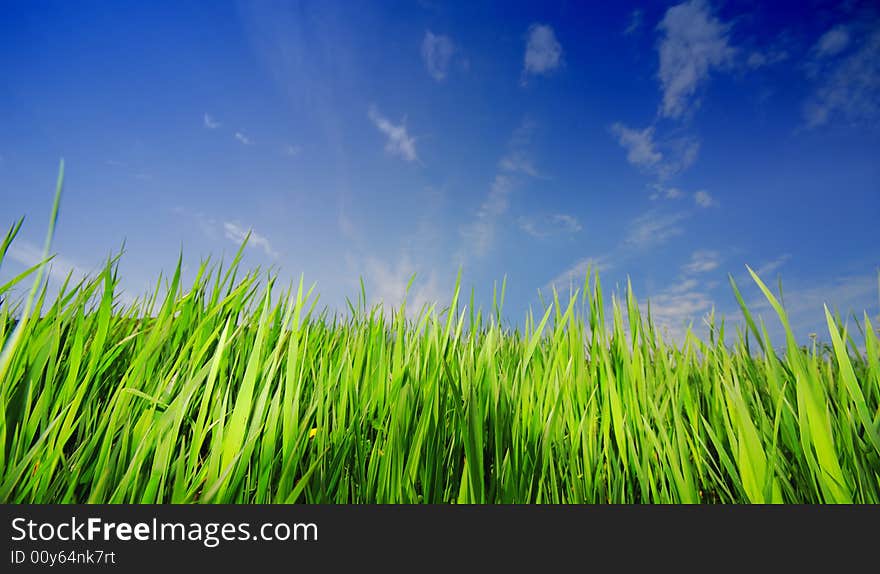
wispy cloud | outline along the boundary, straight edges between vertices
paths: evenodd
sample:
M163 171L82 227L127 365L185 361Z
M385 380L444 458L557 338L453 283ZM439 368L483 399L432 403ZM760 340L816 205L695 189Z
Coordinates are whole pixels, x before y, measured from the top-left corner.
M611 132L619 144L627 150L627 161L634 166L642 168L648 168L656 165L664 158L656 148L654 141L654 127L648 127L641 130L630 128L618 122L611 126Z
M499 173L495 177L490 187L490 191L478 210L473 221L463 227L461 233L467 245L467 251L479 257L483 257L488 253L494 242L496 222L498 218L507 212L509 205L509 197L514 188L514 181L511 176Z
M784 290L785 307L792 319L792 327L797 328L817 319L822 323L823 313L823 305L828 305L829 309L837 310L844 316L856 313L860 316L864 311L878 310L878 277L875 270L864 274L850 274L837 276L822 283L813 282L809 284L790 286Z
M357 243L361 242L361 235L358 228L352 220L348 213L348 210L344 202L338 206L337 213L337 226L342 237L350 241Z
M704 208L717 207L719 204L718 200L713 197L708 191L704 190L700 190L694 193L694 201L699 207Z
M620 146L627 150L627 162L645 172L653 175L661 180L665 180L684 171L696 161L700 148L699 141L691 137L678 137L658 142L655 138L655 128L651 126L641 129L629 127L617 121L609 127L611 134Z
M236 140L237 140L244 145L252 145L253 141L246 135L242 132L236 132L234 136Z
M553 28L548 25L535 23L530 26L527 35L527 43L524 58L524 65L521 83L525 84L528 75L545 75L549 74L561 66L563 50L561 45L557 39Z
M638 31L642 26L644 14L642 10L638 9L634 9L630 14L628 24L623 33L627 36L631 35Z
M791 258L791 254L785 253L774 259L763 263L757 267L756 272L759 276L769 275L781 267Z
M63 282L70 274L72 282L77 282L85 278L89 274L86 269L71 260L56 253L47 266L47 272L50 278L58 282ZM10 259L26 267L31 267L43 261L43 248L26 240L16 239L9 247L7 253Z
M46 273L49 279L58 287L70 278L71 285L87 279L96 277L103 268L103 263L89 268L70 258L63 256L56 252L50 252L51 259L46 265ZM10 259L26 267L31 267L43 261L43 248L24 239L16 239L9 247L7 255ZM114 299L125 305L132 305L136 299L124 286L124 282L118 287L114 294Z
M425 34L422 44L421 52L424 63L429 74L436 81L441 82L446 79L451 61L456 51L455 45L450 37L443 35L435 34L428 30Z
M803 337L808 329L817 329L820 334L827 334L823 306L827 305L832 311L837 310L845 318L853 314L860 318L864 312L871 314L880 312L877 299L878 291L878 282L876 269L868 272L840 274L832 278L820 281L812 280L808 283L788 282L784 289L784 307L792 328L798 337ZM775 313L764 296L758 292L754 285L747 281L742 287L748 289L754 294L754 298L747 300L747 307L754 313L768 320L768 329L772 333L781 333L781 328Z
M874 26L870 31L860 35L857 41L850 40L850 34L839 27L826 32L819 40L814 48L817 57L807 64L807 73L818 81L815 90L804 106L804 116L807 129L824 125L837 118L854 125L876 125L880 118L880 28ZM853 50L846 51L853 45Z
M216 129L221 127L221 123L217 121L209 114L205 113L203 117L203 122L205 127L209 129Z
M282 153L289 157L293 157L298 156L302 149L300 145L294 145L288 144L283 147Z
M231 222L223 222L224 236L228 239L239 245L244 242L250 231L250 237L248 241L248 246L261 248L267 255L273 258L279 257L279 255L273 248L268 238L251 229L246 228L237 223Z
M554 214L551 218L554 223L561 229L567 232L572 233L578 232L582 230L582 226L576 217L566 214Z
M663 183L657 183L649 185L650 192L649 199L653 201L664 200L680 200L684 198L691 198L698 207L704 208L717 207L720 205L718 200L705 190L699 190L695 192L684 191L680 187L672 186L668 186Z
M399 156L406 161L412 162L418 160L415 142L415 138L409 135L406 126L405 119L398 125L393 124L390 120L380 114L375 106L371 106L368 113L369 117L373 122L377 129L387 137L387 141L385 147L385 151L391 155Z
M710 312L714 305L712 297L693 280L688 279L672 284L665 290L649 298L649 303L652 321L674 341L682 342L688 326L701 317Z
M498 167L505 172L516 173L520 173L535 178L540 178L544 177L536 168L531 157L522 150L515 150L504 156L499 162Z
M650 196L651 200L665 199L668 200L674 200L683 198L686 194L682 190L676 187L668 187L658 183L651 186L653 190Z
M537 129L537 123L526 116L512 133L508 143L508 147L513 150L523 150L530 145Z
M417 267L407 255L403 255L395 262L390 262L374 257L367 257L365 283L373 303L380 303L387 308L398 308L406 297L408 315L417 313L424 306L430 306L443 300L444 295L439 288L439 284L436 272L427 272ZM412 283L408 292L407 287L412 279Z
M183 217L191 221L205 237L212 240L216 240L220 238L220 234L219 230L220 226L218 221L202 212L193 212L182 206L176 206L170 210L174 215Z
M547 232L539 227L533 218L525 217L521 217L518 221L520 229L532 236L538 238L543 238L547 236Z
M663 95L660 113L663 117L676 118L683 116L697 104L693 101L699 88L708 78L712 69L727 67L732 61L735 52L728 40L729 26L715 17L704 0L692 0L669 8L658 26L661 36L659 44L659 55L660 61L659 78Z
M625 242L634 247L644 248L662 244L672 237L682 234L684 230L680 224L686 217L686 213L662 213L655 210L651 210L637 217L630 223L628 232Z
M696 274L708 272L718 268L721 260L720 255L717 251L709 250L698 250L693 253L689 262L682 267L682 271L687 274Z
M602 256L581 258L547 284L547 288L555 285L557 289L570 285L579 286L584 280L588 266L594 271L604 272L610 270L616 264L630 260L645 249L659 245L684 232L680 224L687 216L685 212L663 213L653 210L639 216L630 223L627 235L614 249ZM656 297L657 312L665 326L673 326L676 335L682 335L684 330L680 328L693 312L707 309L711 304L711 299L706 292L709 284L702 287L699 276L716 269L720 265L721 257L718 252L710 250L696 250L689 261L681 266L680 273L675 282L658 293ZM652 311L655 300L652 296Z
M537 126L532 120L525 118L513 132L508 143L508 152L499 160L498 167L500 171L516 174L522 174L534 178L546 178L538 170L528 149Z
M850 34L846 26L842 25L838 25L825 32L819 39L814 47L817 58L824 58L836 55L846 49L850 41Z
M576 289L582 286L587 276L588 271L591 273L603 273L613 268L610 257L606 256L600 256L596 257L586 257L579 260L574 263L546 284L544 289L551 290L555 287L558 291L572 287Z
M713 250L698 250L693 252L689 261L681 266L679 276L671 283L648 298L652 319L656 325L675 341L682 342L688 326L707 314L715 305L710 288L711 284L705 281L700 277L717 269L722 261L720 253Z
M751 52L746 60L746 66L750 69L755 70L773 65L785 61L789 58L789 54L786 50L775 49L771 49L763 51L755 51Z
M686 277L678 279L678 281L668 286L664 291L673 294L678 294L687 292L692 290L699 286L700 282L699 280L693 277Z
M518 224L521 230L533 237L541 239L557 235L572 235L582 230L582 226L578 219L574 216L566 214L553 214L548 216L538 217L529 217L523 216L518 219Z
M658 171L658 176L664 179L680 174L686 170L695 163L698 157L701 145L699 140L691 136L683 136L671 139L664 143L667 150L665 154L666 159L660 167Z
M535 123L525 118L518 127L514 130L508 143L508 152L499 160L498 168L487 195L477 211L473 220L461 228L461 234L466 244L463 251L480 257L485 256L493 245L497 220L507 212L509 207L509 196L523 179L523 175L531 177L542 177L531 160L527 149L531 141L535 128ZM467 257L461 252L458 257L461 262Z
M206 238L217 241L225 238L240 246L249 235L248 247L261 249L269 256L276 259L281 255L275 250L267 237L257 232L252 228L247 227L235 221L220 221L200 211L194 212L182 206L177 206L170 211L175 214L191 221Z

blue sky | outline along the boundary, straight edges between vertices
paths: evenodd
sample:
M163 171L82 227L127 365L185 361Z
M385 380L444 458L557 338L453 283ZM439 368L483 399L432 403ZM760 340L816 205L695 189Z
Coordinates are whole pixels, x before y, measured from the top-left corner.
M247 230L252 230L246 264L278 267L283 277L317 282L322 301L337 308L364 277L371 300L397 304L412 273L417 273L409 302L448 301L458 268L484 305L491 302L492 283L508 276L507 316L514 322L539 303L537 292L581 282L590 261L610 288L631 278L637 297L651 299L655 316L673 335L711 311L738 316L727 273L747 284L746 263L774 282L781 275L794 326L802 336L823 329L822 303L877 316L880 199L880 11L870 2L689 1L684 3L474 2L341 2L143 3L5 2L0 20L0 224L26 216L25 227L0 271L0 281L38 260L59 158L66 160L67 176L52 274L89 273L126 241L121 273L128 295L142 294L182 251L190 273L204 256L229 257ZM756 290L747 285L748 300L766 311Z

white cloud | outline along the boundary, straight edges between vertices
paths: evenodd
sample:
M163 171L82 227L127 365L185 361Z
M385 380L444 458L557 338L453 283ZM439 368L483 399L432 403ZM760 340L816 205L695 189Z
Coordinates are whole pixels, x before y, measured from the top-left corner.
M577 218L571 215L565 214L554 214L549 216L539 217L519 217L518 224L521 230L535 238L546 238L554 235L569 234L573 234L582 230L582 226Z
M715 250L698 250L692 253L690 260L681 267L681 273L676 280L648 298L652 320L658 328L673 340L679 342L683 341L688 326L706 316L714 306L714 302L709 292L718 283L702 281L699 276L716 270L721 262L721 255ZM647 310L647 304L642 308Z
M693 290L699 285L699 281L692 277L682 279L677 283L672 284L665 290L667 293L676 294L684 293Z
M712 13L704 0L692 0L669 8L658 27L661 33L659 48L660 67L659 76L663 97L660 112L663 117L675 118L683 116L691 107L699 86L708 78L712 69L725 67L731 63L735 51L728 43L729 25L721 23Z
M682 267L682 271L687 274L695 274L704 273L716 269L720 264L721 259L720 255L717 251L707 250L698 250L693 253L690 261Z
M833 56L845 50L850 41L850 35L846 26L838 25L825 32L819 39L814 48L816 53L819 58L823 58Z
M618 122L611 125L611 131L619 144L627 150L627 161L631 164L641 168L651 167L660 162L663 158L662 154L656 150L653 138L655 128L649 127L642 130L632 129Z
M301 146L288 144L283 148L283 152L285 156L293 157L297 156L301 151Z
M861 313L872 308L877 309L878 279L876 271L870 271L866 274L837 276L822 283L813 282L807 285L786 288L784 292L784 302L786 311L792 316L792 324L795 328L811 320L818 320L824 325L823 305L828 305L829 309L838 309L844 317L852 313L858 313L861 319Z
M399 308L405 297L407 301L407 315L413 316L424 306L429 306L443 300L443 294L438 287L438 281L435 271L426 274L417 268L407 256L403 256L395 264L373 257L368 257L366 261L366 274L365 283L374 303L380 303L387 308ZM412 285L408 293L407 286L412 278Z
M525 148L529 145L535 127L534 123L526 119L513 131L509 144L510 151L499 162L498 169L490 186L489 192L477 211L473 220L461 228L461 234L466 244L464 251L472 253L479 257L486 255L493 245L497 220L508 211L509 197L521 179L517 175L524 174L534 177L541 177L528 158ZM465 260L465 255L461 252L457 258L461 261Z
M514 173L521 173L536 178L544 177L538 171L530 157L522 150L514 150L499 161L499 168L504 171Z
M588 270L592 273L602 273L610 270L613 266L608 257L598 257L589 257L583 258L577 261L550 281L544 288L551 291L554 286L558 290L565 289L572 285L575 289L582 287L587 275Z
M582 231L582 226L576 217L566 214L554 214L551 219L557 226L565 231L572 233Z
M369 117L377 128L388 138L386 144L385 149L387 153L398 156L407 161L417 161L418 157L415 144L415 139L409 135L405 123L405 119L400 125L395 125L379 113L375 106L371 106L369 110Z
M219 239L219 225L217 221L202 212L193 212L182 206L179 205L171 209L171 212L177 216L184 217L194 223L201 233L206 237L213 240Z
M680 188L672 186L667 186L662 183L656 183L649 186L653 190L649 196L652 201L663 200L679 200L686 197L692 197L695 203L701 208L717 207L719 203L708 191L702 190L692 193L684 191Z
M236 223L230 222L224 222L223 227L225 237L241 246L250 231L250 238L248 241L248 246L257 247L261 248L270 257L276 258L280 255L273 249L269 239L258 233L252 229L248 229Z
M818 79L818 85L814 93L804 106L804 114L807 128L814 128L828 123L834 118L840 118L852 124L875 125L880 118L880 30L875 29L861 39L860 46L846 56L832 61L817 60L811 63L807 73ZM821 40L816 50L821 51Z
M662 162L654 166L652 170L660 180L665 180L683 172L696 162L700 149L700 142L696 139L688 136L684 136L663 141L659 144L664 158Z
M241 143L244 145L252 145L252 140L242 132L236 132L234 137Z
M749 56L747 60L747 65L749 68L756 69L762 67L766 64L766 56L759 52L752 52Z
M536 178L548 178L537 169L529 151L530 145L537 127L531 119L524 118L516 129L512 133L508 143L508 152L499 160L498 167L500 171L512 174L521 174Z
M870 270L847 274L835 274L832 278L812 279L807 283L788 283L784 289L784 307L796 337L800 340L811 331L817 331L821 339L828 340L823 305L828 305L829 309L837 309L845 319L855 313L860 320L864 311L873 317L880 308L877 303L878 284L876 270ZM711 292L721 284L701 279L707 276L687 272L691 262L681 267L684 273L667 286L649 296L652 317L656 325L675 341L682 341L688 323L700 327L699 321L716 307ZM748 275L737 282L746 299L747 306L759 321L764 319L772 339L779 342L784 341L782 330L775 312ZM771 272L786 262L790 256L784 254L758 269L759 275ZM724 313L729 324L738 324L739 308L736 306ZM731 300L733 294L725 290L725 300ZM766 283L768 277L761 276Z
M204 126L209 129L216 129L222 125L211 116L207 113L205 113L203 118Z
M634 219L629 226L626 243L636 247L648 247L660 244L675 236L682 234L683 230L679 225L686 215L682 213L663 214L653 210Z
M673 341L682 342L688 326L700 318L705 316L710 312L714 305L713 299L692 280L686 280L680 283L672 285L667 289L648 299L652 319L655 325L667 334Z
M550 73L562 64L562 48L556 37L552 26L540 24L532 24L528 31L528 38L524 58L523 83L526 75L545 75Z
M748 57L746 61L746 66L751 69L754 70L773 65L789 59L789 55L786 51L782 50L771 49L763 52L757 51L753 51Z
M425 34L422 44L422 57L428 72L436 81L441 82L447 77L449 66L456 51L455 46L450 37L443 35L435 35L429 29Z
M53 258L47 264L47 273L49 277L58 282L63 282L70 274L72 282L77 282L85 278L88 274L85 268L81 267L71 260L55 253ZM7 253L10 259L26 267L31 267L43 261L43 249L39 246L28 241L17 239L9 245Z
M694 199L697 205L703 208L716 207L720 204L718 202L707 190L700 190L694 193Z
M677 148L677 159L668 163L666 168L670 175L682 172L692 165L696 160L699 154L700 146L700 141L687 137L676 140L673 145Z
M262 249L268 255L274 258L279 257L279 253L273 249L272 245L268 238L252 229L233 221L222 222L202 212L192 212L181 205L172 209L173 213L191 220L203 235L209 239L216 241L225 238L240 246L250 232L250 238L248 242L248 246Z
M337 208L337 226L342 237L357 244L362 243L362 236L358 227L348 213L349 209L344 201L341 200Z
M854 312L861 320L863 312L877 311L878 281L876 270L871 270L866 273L846 274L837 274L832 278L800 284L791 282L784 286L784 308L796 336L803 336L807 329L815 330L827 340L827 333L823 305L827 305L831 311L838 310L845 319ZM781 334L781 328L775 313L764 296L757 292L757 288L749 279L740 286L755 293L755 297L747 302L747 307L755 314L769 320L768 329L772 333Z
M674 200L683 198L685 194L682 190L676 187L667 187L661 184L655 184L651 186L654 190L649 197L652 200L664 199L669 200Z
M630 13L629 22L623 34L628 36L633 34L641 28L643 20L643 11L639 9L635 9Z
M512 149L522 149L526 147L530 144L537 129L537 124L532 120L528 118L524 118L519 125L512 133L508 145Z
M757 267L756 272L759 276L769 275L771 273L775 271L785 264L791 257L791 254L786 253Z
M88 268L66 257L50 252L51 260L46 264L45 271L49 279L59 287L70 277L69 287L84 280L93 279L100 274L105 262L101 262L95 266ZM12 260L26 267L31 267L43 261L43 248L26 240L16 239L8 248L7 256ZM114 293L114 299L127 306L131 305L137 300L120 283Z
M507 211L509 204L509 196L514 188L514 182L510 176L497 173L491 185L489 193L477 212L475 219L461 230L471 252L480 257L486 255L494 242L496 220Z
M538 238L543 238L547 236L547 231L540 228L534 219L525 217L521 217L518 222L520 229L532 236Z
M215 240L219 239L218 222L214 219L201 212L198 212L193 215L196 224L201 232L210 239Z
M663 180L667 179L684 171L696 161L700 148L700 142L692 137L678 137L659 142L655 138L655 128L650 126L643 129L631 128L617 121L610 128L610 132L620 146L627 150L627 160L630 164Z

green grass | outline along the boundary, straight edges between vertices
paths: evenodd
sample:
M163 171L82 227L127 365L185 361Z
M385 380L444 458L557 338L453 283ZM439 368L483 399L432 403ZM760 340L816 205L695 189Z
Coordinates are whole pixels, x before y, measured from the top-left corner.
M152 295L126 306L119 302L116 259L95 276L64 288L50 299L42 265L0 287L0 405L0 501L48 503L293 503L559 503L820 503L880 503L880 341L867 313L848 331L841 319L826 311L830 345L798 346L779 301L753 272L752 276L778 314L788 338L784 351L773 350L764 325L741 304L746 326L725 336L723 321L714 322L705 341L689 332L682 342L667 343L628 290L606 308L598 276L588 274L582 289L562 300L556 292L540 316L527 316L520 330L502 324L503 286L490 313L479 312L456 291L448 308L424 308L415 314L369 306L363 290L343 316L320 310L315 293L300 284L281 290L272 275L239 269L241 250L229 267L203 263L192 285L182 286L180 261L171 277L159 280ZM9 301L12 287L33 280L32 294L22 301ZM0 250L1 262L21 223L12 226Z

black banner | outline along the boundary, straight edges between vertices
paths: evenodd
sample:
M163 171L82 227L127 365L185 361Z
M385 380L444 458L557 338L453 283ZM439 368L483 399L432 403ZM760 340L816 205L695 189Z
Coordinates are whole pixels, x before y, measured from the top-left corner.
M284 572L312 568L331 573L347 567L411 571L429 566L466 571L482 568L537 566L541 570L552 565L617 566L626 569L635 565L683 567L688 565L709 568L736 563L752 566L774 563L787 568L799 563L817 567L824 558L833 568L871 563L877 546L878 507L760 506L317 506L54 505L2 505L4 548L2 572L45 570L126 572L167 570L174 572L193 566L231 571L282 564Z

